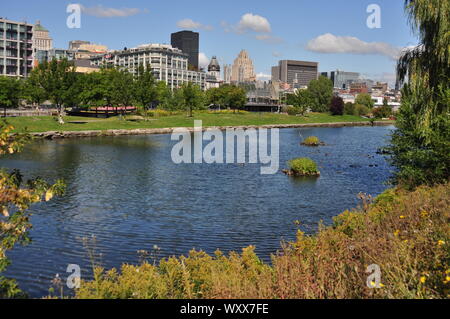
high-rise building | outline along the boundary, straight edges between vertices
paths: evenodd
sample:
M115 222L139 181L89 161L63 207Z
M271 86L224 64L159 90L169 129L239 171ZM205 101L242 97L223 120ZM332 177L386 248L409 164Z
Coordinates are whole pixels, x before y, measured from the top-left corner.
M355 82L358 82L360 78L360 74L355 72L347 72L339 70L334 71L330 72L330 78L334 84L334 88L345 89L349 89L350 85Z
M172 47L177 48L184 52L184 53L188 54L188 58L190 69L199 70L199 33L191 31L182 31L171 34L171 41Z
M242 50L237 57L234 62L232 67L231 80L233 82L239 83L250 82L256 82L256 77L252 60L250 58L246 50Z
M223 70L224 68L224 82L228 84L232 83L231 82L232 68L233 67L229 64L225 64Z
M287 83L293 88L299 88L303 87L308 86L311 81L317 79L318 75L318 62L313 62L290 60L280 60L278 66L272 68L272 78L277 79L283 83Z
M40 21L39 22L38 20L34 26L33 32L34 34L33 39L34 49L37 50L46 50L44 51L51 50L53 47L53 41L49 34L49 31L41 25Z
M135 48L118 51L113 51L103 55L96 56L91 59L91 63L96 66L112 66L127 70L136 76L139 66L142 65L146 68L150 67L155 79L159 81L164 81L172 89L180 87L184 83L190 82L198 85L204 90L206 86L206 73L202 72L192 71L188 69L188 54L184 53L180 49L174 48L170 45L158 44L145 44Z
M27 77L31 71L33 64L34 53L33 36L33 25L22 22L18 22L0 18L0 75L3 75L19 77Z
M280 70L278 66L273 66L271 69L271 76L272 74L271 78L272 82L276 82L280 81Z

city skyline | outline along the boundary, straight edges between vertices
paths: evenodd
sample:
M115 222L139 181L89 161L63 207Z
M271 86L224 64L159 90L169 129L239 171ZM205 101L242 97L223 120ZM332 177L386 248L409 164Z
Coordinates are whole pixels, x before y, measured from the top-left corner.
M267 3L258 6L256 1L249 1L236 8L229 4L213 4L199 0L195 6L178 1L169 12L167 5L134 0L126 2L125 9L123 3L114 0L109 2L93 1L83 3L82 24L81 29L70 29L65 25L68 14L65 9L70 2L50 0L44 0L36 3L27 0L27 5L9 2L0 4L0 16L34 23L39 20L50 32L55 48L66 48L70 40L85 40L106 45L111 49L123 49L123 47L134 47L144 43L170 43L170 34L182 30L192 30L200 33L200 65L205 68L212 56L217 56L221 65L231 64L242 49L248 51L255 65L255 71L259 79L270 80L271 68L280 60L287 59L319 62L319 72L329 72L337 69L362 73L361 76L389 82L391 86L394 82L395 57L401 48L415 44L416 40L411 36L405 18L399 19L399 15L403 17L403 4L385 0L377 2L381 9L381 29L369 29L366 24L367 17L371 14L365 11L372 1L347 1L345 6L325 0L312 3L308 1L287 1L282 7ZM47 10L50 6L54 10Z

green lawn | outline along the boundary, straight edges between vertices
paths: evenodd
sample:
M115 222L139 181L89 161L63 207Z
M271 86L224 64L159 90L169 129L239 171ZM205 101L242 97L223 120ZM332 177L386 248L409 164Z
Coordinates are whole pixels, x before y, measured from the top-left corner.
M15 127L15 132L27 130L29 132L66 131L101 130L120 129L157 128L188 127L193 127L193 120L203 120L203 127L220 126L238 126L255 125L288 124L323 123L346 122L360 122L369 120L360 117L347 115L341 116L332 116L328 114L310 114L306 117L298 117L272 113L250 113L228 114L219 113L197 112L192 119L184 115L177 115L153 118L149 121L141 121L135 122L114 117L107 119L102 119L79 117L65 117L66 124L60 125L52 116L7 118L7 122L11 124ZM68 123L70 122L80 122L78 123Z

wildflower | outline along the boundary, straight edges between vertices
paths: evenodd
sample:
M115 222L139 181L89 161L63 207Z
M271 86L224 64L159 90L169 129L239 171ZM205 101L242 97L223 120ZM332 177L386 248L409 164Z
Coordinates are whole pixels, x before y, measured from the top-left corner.
M400 219L405 219L406 217L402 215L401 214Z
M426 281L428 279L424 276L423 275L420 279L420 281L423 285Z
M45 201L50 201L53 197L53 192L50 190L48 190L45 195Z
M400 233L400 230L396 230L394 233L394 236L398 237Z
M425 218L426 217L428 217L428 212L424 211L422 211L421 214L421 216Z
M445 243L445 241L441 240L438 241L438 246L443 246Z

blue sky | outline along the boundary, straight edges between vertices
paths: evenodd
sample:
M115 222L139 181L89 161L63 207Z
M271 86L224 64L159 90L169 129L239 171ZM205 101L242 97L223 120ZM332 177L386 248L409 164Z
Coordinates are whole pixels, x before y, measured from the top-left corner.
M319 71L330 71L336 69L359 72L376 80L389 80L392 84L395 65L393 57L397 49L416 44L418 40L411 34L403 9L403 0L347 0L343 1L327 0L299 0L271 1L258 0L226 1L183 0L159 1L128 0L124 1L111 0L107 1L85 0L79 2L59 0L24 0L20 1L0 1L0 16L15 20L24 20L35 23L38 19L50 32L56 48L67 48L69 40L86 40L107 45L111 49L120 49L146 43L170 43L170 33L183 29L183 26L200 32L200 50L207 58L216 55L224 63L232 63L241 49L246 49L254 61L256 72L261 75L270 73L271 66L277 64L278 59L294 59L320 62ZM80 29L69 29L66 25L67 16L66 9L69 3L80 3L83 7ZM381 9L381 29L368 29L366 22L369 15L366 11L369 4L377 4Z

